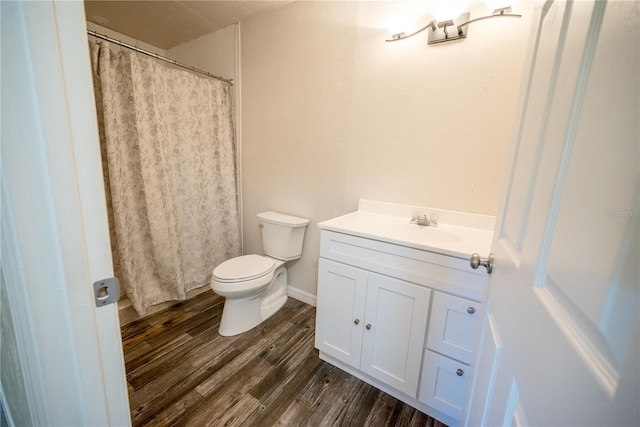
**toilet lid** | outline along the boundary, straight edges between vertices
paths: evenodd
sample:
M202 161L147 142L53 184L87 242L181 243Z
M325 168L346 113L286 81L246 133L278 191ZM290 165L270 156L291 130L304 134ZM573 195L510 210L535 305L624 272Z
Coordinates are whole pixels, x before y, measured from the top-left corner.
M263 256L252 254L233 258L224 262L216 267L213 272L214 277L220 281L242 281L254 279L267 274L273 271L275 267L275 260Z

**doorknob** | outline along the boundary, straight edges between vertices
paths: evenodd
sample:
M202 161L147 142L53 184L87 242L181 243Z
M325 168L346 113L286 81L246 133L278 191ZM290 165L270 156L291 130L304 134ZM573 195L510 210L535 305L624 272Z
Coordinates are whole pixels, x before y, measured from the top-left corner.
M480 266L484 266L487 270L487 274L491 274L493 269L494 263L494 256L491 252L487 258L481 258L479 254L475 253L470 256L470 264L473 269L477 269Z

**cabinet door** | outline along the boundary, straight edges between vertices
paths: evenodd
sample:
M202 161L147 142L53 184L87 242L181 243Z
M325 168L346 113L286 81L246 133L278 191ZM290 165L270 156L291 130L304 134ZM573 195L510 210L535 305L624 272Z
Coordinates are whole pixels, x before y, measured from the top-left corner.
M469 367L461 363L441 355L425 350L424 355L424 365L420 387L419 397L419 401L428 405L456 419L460 419L461 411L465 396Z
M416 397L431 291L427 288L373 273L369 274L361 363L361 370L371 376L395 388L412 397Z
M360 269L320 258L319 263L318 289L317 294L316 331L315 346L321 351L337 359L354 367L358 368L360 364L361 344L364 325L364 311L366 294L367 272Z
M430 349L469 364L471 359L474 337L477 324L478 311L480 304L466 299L437 292L434 292L430 324L427 345Z

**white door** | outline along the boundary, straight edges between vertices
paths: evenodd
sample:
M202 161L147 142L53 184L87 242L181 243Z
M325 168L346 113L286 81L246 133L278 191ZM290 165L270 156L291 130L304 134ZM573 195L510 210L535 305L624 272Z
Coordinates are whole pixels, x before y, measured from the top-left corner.
M511 169L506 180L505 195L494 238L495 266L489 285L485 321L470 400L462 421L469 425L640 425L639 405L639 233L639 76L639 1L558 1L545 3L534 22L530 51L530 72L523 85L521 121L515 137Z
M15 339L19 360L16 365L18 381L1 385L9 411L20 406L13 405L16 392L27 398L19 404L28 409L8 413L16 424L49 425L129 425L130 421L124 364L116 304L95 308L92 283L113 275L111 260L95 111L91 79L83 2L40 1L36 2L2 2L2 273L2 285L6 286L13 326L9 332Z

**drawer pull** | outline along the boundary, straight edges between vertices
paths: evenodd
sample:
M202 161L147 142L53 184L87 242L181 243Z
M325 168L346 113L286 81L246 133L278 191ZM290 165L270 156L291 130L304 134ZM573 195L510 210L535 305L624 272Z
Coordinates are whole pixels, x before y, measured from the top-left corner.
M371 324L367 324L366 327L367 330L370 330L372 326Z
M474 314L476 310L475 309L474 307L468 307L467 309L467 313L470 314Z
M457 369L456 373L458 376L462 376L464 375L464 371L461 369Z
M355 325L358 325L360 321L358 320L360 319L355 319L354 322Z

